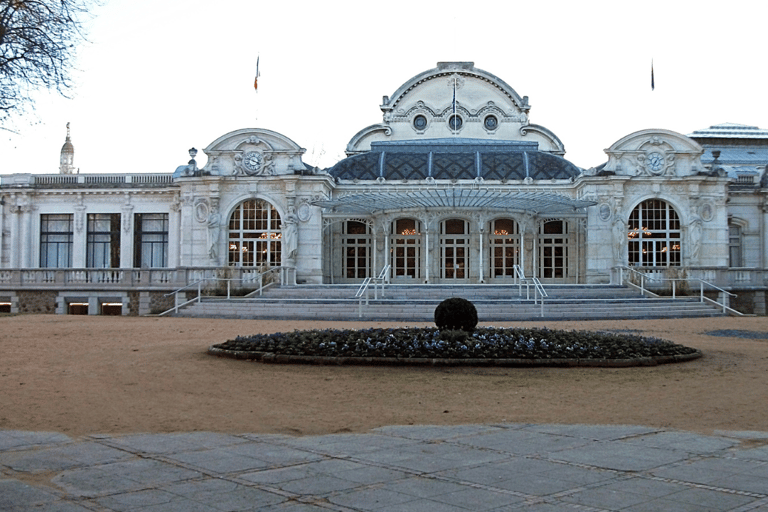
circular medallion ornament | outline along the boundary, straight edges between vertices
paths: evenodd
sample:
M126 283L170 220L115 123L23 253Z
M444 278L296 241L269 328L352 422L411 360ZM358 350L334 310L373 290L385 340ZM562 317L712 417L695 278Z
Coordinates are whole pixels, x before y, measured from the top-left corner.
M701 204L699 211L700 211L700 217L706 222L710 222L714 217L714 206L711 202L707 201Z
M242 161L242 164L247 174L254 174L260 171L263 164L263 157L259 152L252 151L245 154Z
M427 120L425 116L420 114L413 119L413 125L415 129L420 131L425 129L427 126Z
M463 124L463 122L462 118L458 115L454 114L449 119L449 126L451 130L456 131L460 130Z
M308 221L311 217L312 212L310 206L306 203L302 203L297 210L297 216L300 221L304 222Z
M647 168L651 173L656 174L661 174L665 168L665 161L663 155L657 152L653 152L648 155L647 160Z

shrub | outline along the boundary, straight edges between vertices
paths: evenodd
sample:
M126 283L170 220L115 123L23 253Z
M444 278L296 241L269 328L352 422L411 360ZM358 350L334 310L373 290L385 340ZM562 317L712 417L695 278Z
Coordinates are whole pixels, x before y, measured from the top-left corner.
M434 314L435 323L438 329L442 330L445 329L460 330L468 332L472 332L475 328L478 322L478 317L476 307L469 301L463 298L454 297L445 300L438 305Z

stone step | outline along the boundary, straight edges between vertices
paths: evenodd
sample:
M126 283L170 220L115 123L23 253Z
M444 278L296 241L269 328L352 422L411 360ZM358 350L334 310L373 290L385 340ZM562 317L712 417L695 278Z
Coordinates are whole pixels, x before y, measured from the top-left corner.
M360 286L354 285L305 285L293 287L271 287L261 296L253 298L233 298L205 297L202 302L190 304L179 312L180 316L231 318L244 318L366 320L433 321L436 306L447 297L460 296L471 300L476 306L481 321L529 320L542 318L542 306L518 294L518 285L409 285L392 285L386 287L385 294L377 299L371 294L367 304L360 305L360 301L352 297ZM636 290L615 286L595 286L553 285L546 288L549 294L543 308L543 317L550 319L670 318L723 315L722 311L699 301L698 297L658 298L643 297Z

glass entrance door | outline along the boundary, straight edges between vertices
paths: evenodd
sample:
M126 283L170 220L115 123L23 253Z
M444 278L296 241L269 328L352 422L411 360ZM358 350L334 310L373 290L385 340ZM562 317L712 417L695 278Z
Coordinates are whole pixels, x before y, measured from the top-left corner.
M420 223L414 219L398 219L393 224L393 233L391 237L392 248L391 259L391 270L393 278L420 278L421 242Z
M460 219L450 219L441 222L440 247L440 278L445 279L462 280L469 278L469 237L467 221Z

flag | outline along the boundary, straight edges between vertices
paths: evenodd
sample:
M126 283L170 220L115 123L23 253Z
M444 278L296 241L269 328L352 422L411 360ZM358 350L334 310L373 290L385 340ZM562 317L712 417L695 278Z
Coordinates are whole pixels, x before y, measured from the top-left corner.
M456 77L454 77L453 91L453 95L452 108L453 114L456 114Z
M652 59L651 76L651 86L652 92L655 88L654 75L653 65L653 61Z
M258 87L259 69L259 58L257 55L257 64L255 77L254 82L254 88L257 92L258 91Z

